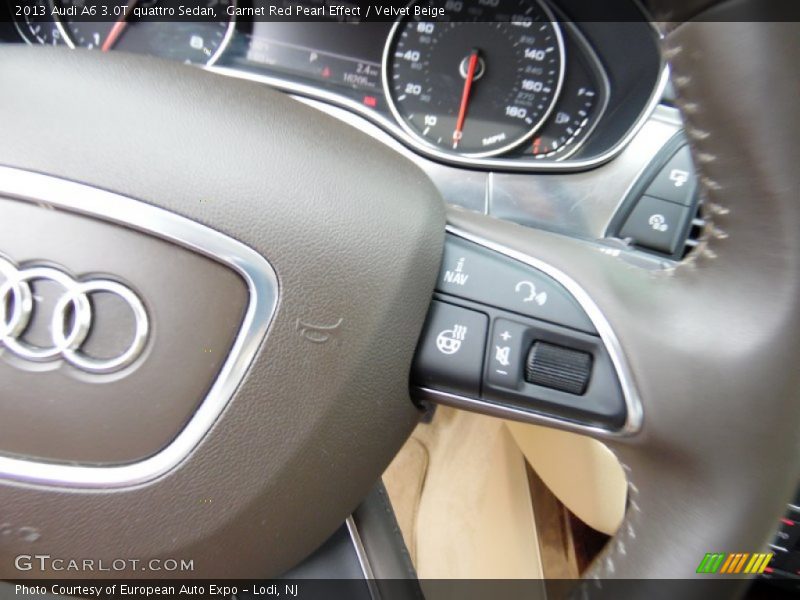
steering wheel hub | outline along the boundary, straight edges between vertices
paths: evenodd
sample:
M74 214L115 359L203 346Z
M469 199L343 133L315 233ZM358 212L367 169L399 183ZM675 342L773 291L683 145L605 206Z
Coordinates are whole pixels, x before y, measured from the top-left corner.
M53 49L3 48L0 75L4 91L0 110L16 117L0 142L1 278L4 306L0 412L0 491L6 520L35 528L52 555L78 556L89 541L99 557L190 556L195 562L193 576L277 575L308 554L345 520L387 465L419 417L407 393L411 359L430 299L444 238L444 209L437 192L418 169L371 139L277 93L186 66L139 57ZM59 119L58 99L47 91L56 84L77 108L70 120ZM2 546L0 563L10 565L21 547ZM47 135L70 146L31 144ZM236 547L237 560L220 562L215 558ZM43 278L61 286L50 295ZM358 165L360 175L354 184L349 165Z

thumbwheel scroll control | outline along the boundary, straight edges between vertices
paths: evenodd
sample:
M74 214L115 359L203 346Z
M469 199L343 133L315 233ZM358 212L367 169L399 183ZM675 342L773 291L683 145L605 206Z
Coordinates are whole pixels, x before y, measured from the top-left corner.
M525 380L530 383L577 395L581 395L585 392L591 377L592 363L592 354L541 341L535 341L528 354L525 369Z

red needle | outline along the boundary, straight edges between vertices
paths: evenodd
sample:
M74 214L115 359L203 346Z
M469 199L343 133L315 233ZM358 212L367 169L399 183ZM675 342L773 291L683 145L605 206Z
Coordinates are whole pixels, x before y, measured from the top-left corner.
M138 0L130 0L125 8L123 13L115 23L103 42L101 47L101 51L106 52L111 49L128 24L127 18L130 12L136 4Z
M453 149L456 149L461 138L464 123L466 116L470 93L479 57L477 49L473 49L470 54L465 81L462 94L460 107L455 130L453 136Z

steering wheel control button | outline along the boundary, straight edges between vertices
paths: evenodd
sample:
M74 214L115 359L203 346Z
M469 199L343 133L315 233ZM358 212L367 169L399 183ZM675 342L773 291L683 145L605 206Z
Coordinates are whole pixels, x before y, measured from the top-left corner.
M620 237L631 239L636 246L670 255L674 254L685 236L685 231L689 221L690 207L649 196L644 196L637 203L632 210L620 232Z
M697 189L697 180L689 147L683 145L656 175L645 192L646 196L652 196L680 204L688 207L693 204Z
M544 416L613 430L622 426L626 417L625 401L610 357L600 337L542 321L515 317L503 311L489 310L492 321L492 335L486 352L482 398L486 402Z
M491 344L488 349L488 368L486 376L488 382L494 385L515 389L519 387L522 377L524 357L524 343L526 327L518 323L504 319L496 319L494 323Z
M488 324L487 316L479 312L438 301L433 301L423 331L412 370L412 378L417 385L476 397L480 394L481 375Z
M528 354L525 367L525 380L530 383L577 395L581 395L585 393L590 380L593 360L590 353L575 350L561 346L540 341L535 341Z
M453 235L447 235L442 266L437 287L441 292L521 314L590 333L596 332L589 318L563 286L541 271Z
M623 427L627 416L626 403L609 353L587 315L566 288L542 271L452 234L448 234L436 293L417 352L411 379L422 397L459 406L459 402L469 406L484 405L489 415L508 410L516 415L528 413L533 420L544 417L612 431Z
M614 239L613 245L623 244L633 246L636 250L654 255L663 266L665 258L677 261L682 259L696 246L705 224L702 214L698 180L693 164L690 150L682 134L678 134L668 141L646 167L643 173L631 187L608 228L605 236Z
M624 428L628 415L626 400L611 355L583 309L565 287L543 271L453 234L448 233L437 287L412 370L412 388L420 400L436 402L525 421L556 421L613 432Z

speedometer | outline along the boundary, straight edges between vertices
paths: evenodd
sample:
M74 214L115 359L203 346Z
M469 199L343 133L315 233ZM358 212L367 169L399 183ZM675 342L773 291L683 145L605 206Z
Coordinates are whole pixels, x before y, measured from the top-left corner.
M430 6L443 10L438 21L426 21L424 16L415 17L414 7L410 6L409 17L396 23L384 50L384 87L392 112L406 132L425 145L446 153L474 157L486 157L501 154L529 139L550 114L560 91L564 73L564 48L560 30L545 7L534 0L434 0Z

